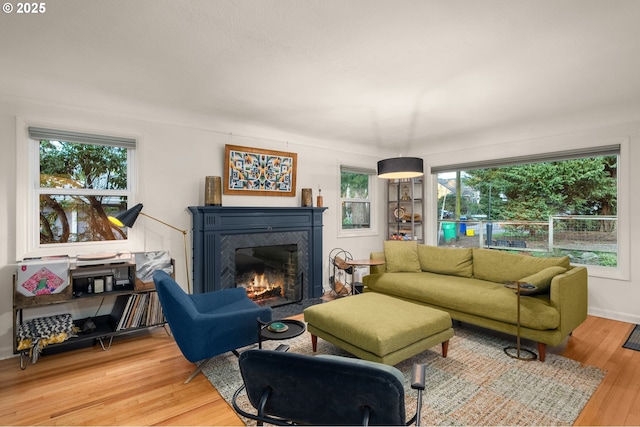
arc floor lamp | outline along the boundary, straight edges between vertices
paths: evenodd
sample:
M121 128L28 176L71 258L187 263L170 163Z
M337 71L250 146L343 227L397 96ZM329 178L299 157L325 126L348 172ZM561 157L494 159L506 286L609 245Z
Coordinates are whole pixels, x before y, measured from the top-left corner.
M183 234L185 262L188 292L191 295L191 289L188 258L187 243L187 230L183 230L156 218L142 212L143 207L143 203L139 203L127 210L122 212L115 216L109 216L109 221L120 227L124 227L125 226L131 228L135 223L139 215L142 215L158 222Z

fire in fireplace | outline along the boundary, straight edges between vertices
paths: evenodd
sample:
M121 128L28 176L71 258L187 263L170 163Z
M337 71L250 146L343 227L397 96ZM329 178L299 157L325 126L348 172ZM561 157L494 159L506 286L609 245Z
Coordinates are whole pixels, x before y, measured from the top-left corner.
M244 288L249 298L261 305L275 307L295 302L302 300L302 284L298 277L298 257L296 243L286 245L278 245L241 248L237 248L235 252L235 286Z

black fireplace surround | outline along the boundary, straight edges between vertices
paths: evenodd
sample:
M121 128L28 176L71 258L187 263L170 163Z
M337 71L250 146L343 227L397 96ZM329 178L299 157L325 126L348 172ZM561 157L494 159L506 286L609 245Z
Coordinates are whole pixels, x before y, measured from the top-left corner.
M323 285L322 264L322 213L328 208L298 207L244 207L194 206L188 208L192 215L193 269L193 293L202 293L235 287L236 274L235 257L238 248L293 244L297 245L298 267L298 279L302 286L302 299L321 298Z

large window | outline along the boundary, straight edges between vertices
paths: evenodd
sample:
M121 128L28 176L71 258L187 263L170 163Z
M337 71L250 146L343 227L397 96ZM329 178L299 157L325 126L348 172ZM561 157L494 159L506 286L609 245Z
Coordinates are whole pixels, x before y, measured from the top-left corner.
M33 192L31 207L38 212L32 212L34 229L37 221L39 232L38 247L61 244L94 242L125 239L126 231L111 224L107 217L127 208L127 201L131 194L130 169L131 160L136 141L131 139L31 127L28 129L32 151L37 158L38 168L33 170L31 174Z
M540 159L533 158L499 162L495 166L470 164L456 168L434 168L437 176L438 245L470 247L484 247L530 253L535 256L557 256L568 255L573 263L607 267L618 267L618 170L620 147L614 146L578 153L552 153Z
M364 232L370 232L373 228L372 224L373 184L374 186L375 171L343 166L341 167L340 190L341 218L341 226L342 234L361 234Z

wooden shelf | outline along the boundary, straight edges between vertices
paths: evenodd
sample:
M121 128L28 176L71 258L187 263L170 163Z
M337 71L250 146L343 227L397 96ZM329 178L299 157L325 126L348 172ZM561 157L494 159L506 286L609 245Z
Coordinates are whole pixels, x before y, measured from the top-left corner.
M165 325L164 315L152 282L146 284L135 277L136 267L135 263L117 263L115 264L101 264L86 266L71 266L69 270L69 284L61 293L28 297L16 291L17 275L13 276L13 316L14 354L21 353L21 365L24 369L22 358L28 350L17 351L17 328L23 321L24 310L40 307L71 303L78 303L99 298L115 298L112 313L91 318L74 319L74 324L80 331L76 337L72 337L61 343L47 345L42 351L42 355L94 345L98 341L105 350L111 345L111 340L115 336ZM104 280L105 276L113 276L114 286L113 291L87 292L89 283L93 284L97 280ZM82 331L83 327L91 319L95 328L89 331ZM125 316L134 316L122 326L121 320ZM115 284L117 276L126 283L119 285ZM108 346L104 344L108 338Z

